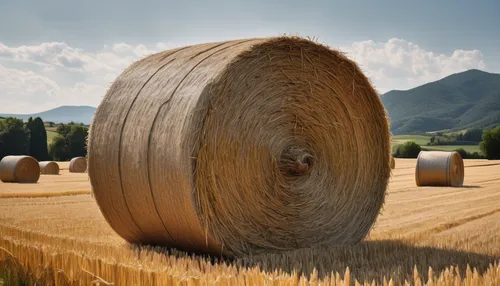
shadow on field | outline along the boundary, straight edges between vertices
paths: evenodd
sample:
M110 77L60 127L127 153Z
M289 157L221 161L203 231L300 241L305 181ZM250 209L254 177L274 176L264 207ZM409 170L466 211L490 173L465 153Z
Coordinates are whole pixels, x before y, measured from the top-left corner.
M473 188L482 188L482 186L476 185L464 185L458 188L466 188L464 189Z
M328 247L290 251L283 253L259 255L237 259L235 263L242 266L251 267L259 266L263 270L271 272L280 269L290 273L294 270L308 278L316 267L320 279L332 273L339 273L342 278L348 266L352 277L354 277L359 281L376 281L381 283L384 277L392 277L396 285L404 284L404 280L413 281L414 266L416 267L421 279L427 282L429 267L432 267L435 275L451 266L459 269L461 277L464 277L468 265L482 274L490 265L500 261L500 256L491 256L468 252L430 247L418 247L391 240L369 241L350 247Z

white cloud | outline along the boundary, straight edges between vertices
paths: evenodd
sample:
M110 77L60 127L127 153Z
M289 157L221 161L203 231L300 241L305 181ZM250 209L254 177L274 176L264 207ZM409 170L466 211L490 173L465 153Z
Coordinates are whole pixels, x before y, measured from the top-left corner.
M57 83L46 77L37 74L31 71L23 71L15 69L10 69L0 65L0 84L2 92L7 92L7 94L14 95L18 92L23 93L31 93L40 91L47 92L50 94L54 94L56 92L60 89Z
M117 53L123 53L131 51L133 48L132 46L125 43L117 43L112 46L112 50Z
M29 46L9 47L0 43L0 59L37 64L38 65L53 67L66 67L72 69L80 69L85 65L88 59L81 50L70 47L66 43L53 42L48 43L43 43L37 46Z
M122 71L134 61L157 51L156 50L141 44L134 46L124 43L119 43L105 46L98 52L89 52L70 46L66 43L51 42L38 45L11 47L0 43L0 113L25 113L36 112L62 105L98 105L110 85ZM154 46L166 46L166 43L159 43Z
M30 71L25 71L7 68L0 64L0 112L5 113L27 113L33 111L33 105L44 107L51 106L46 103L54 99L61 89L56 82L48 78Z
M30 46L21 46L13 47L0 43L0 113L36 112L62 105L82 104L97 106L108 88L118 75L134 61L155 52L182 46L169 43L158 43L152 46L117 43L106 45L100 50L90 52L58 42L51 42ZM486 64L480 51L476 50L457 50L444 54L437 54L426 50L413 43L400 39L394 38L385 42L363 41L339 48L358 63L380 92L385 92L391 89L408 89L441 78L450 74L473 68L486 69Z
M433 81L440 79L451 74L474 68L485 70L486 66L482 53L478 50L459 50L451 51L449 55L443 54L438 54L426 50L411 42L406 41L402 39L393 38L385 42L378 42L370 41L355 42L349 46L339 48L343 51L347 52L347 56L357 62L374 84L378 91L382 93L392 89L407 89Z
M140 44L135 47L133 51L134 51L134 54L138 57L144 57L151 54L155 52L155 50L151 50L149 49L144 45Z
M155 51L143 45L132 46L125 43L121 43L108 46L97 52L89 52L69 46L65 43L50 42L32 46L26 46L10 47L0 42L0 113L27 113L36 112L62 105L98 105L110 85L120 73L134 61Z

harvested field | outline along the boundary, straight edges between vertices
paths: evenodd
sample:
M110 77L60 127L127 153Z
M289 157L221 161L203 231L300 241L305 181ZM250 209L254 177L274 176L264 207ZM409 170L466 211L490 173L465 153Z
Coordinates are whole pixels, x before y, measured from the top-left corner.
M244 257L229 261L191 255L169 249L131 246L115 233L104 219L91 195L65 195L67 191L91 190L87 175L71 173L61 165L61 176L42 176L38 183L29 185L0 183L0 196L17 193L17 197L0 198L0 278L9 285L5 277L19 277L28 281L60 281L62 286L74 280L76 285L87 285L96 280L111 282L115 285L167 285L174 284L209 285L236 285L249 284L298 285L300 280L325 285L354 285L354 281L381 284L392 279L393 285L427 283L430 276L435 285L500 285L500 171L500 161L464 160L465 168L464 186L460 188L444 187L417 187L415 183L415 159L396 159L396 167L393 171L384 208L367 240L358 246L340 248L330 247ZM24 193L57 195L52 197L24 198L18 196Z
M56 176L41 176L36 184L24 184L8 183L0 184L0 198L13 197L26 197L49 196L56 196L74 194L90 194L91 191L90 182L86 173L70 173L68 169L69 165L69 162L57 162L60 167L60 175Z

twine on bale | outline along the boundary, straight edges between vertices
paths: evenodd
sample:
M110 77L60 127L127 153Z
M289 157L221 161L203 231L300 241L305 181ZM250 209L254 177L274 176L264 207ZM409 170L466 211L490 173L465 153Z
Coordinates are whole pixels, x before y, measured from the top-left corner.
M69 172L76 173L83 173L87 171L87 160L83 157L76 157L70 160L69 168Z
M124 71L111 86L95 113L89 135L89 176L96 200L104 216L114 230L129 242L164 245L190 251L234 255L329 245L354 244L363 239L371 228L382 206L390 173L390 142L386 113L376 92L356 64L339 52L308 40L292 37L278 37L201 44L157 53L136 62Z
M462 157L458 152L430 151L421 151L418 155L415 172L415 178L417 186L445 186L460 187L463 185L464 177L464 165Z
M59 174L60 169L58 164L56 162L52 161L42 161L40 162L39 163L41 175L42 174L46 175L44 174L50 175Z
M40 176L40 168L37 160L30 156L20 155L12 155L6 156L0 161L0 180L3 182L31 183L36 183Z

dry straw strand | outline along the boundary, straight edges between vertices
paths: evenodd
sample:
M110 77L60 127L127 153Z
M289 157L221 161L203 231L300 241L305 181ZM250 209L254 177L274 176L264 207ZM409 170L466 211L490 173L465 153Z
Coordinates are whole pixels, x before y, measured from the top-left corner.
M464 163L462 157L458 152L432 151L421 151L418 156L415 171L416 186L441 186L462 187L464 180Z
M154 54L134 63L115 80L95 113L89 137L89 175L95 197L103 215L114 230L128 242L160 244L191 251L235 255L329 245L354 244L363 239L371 228L383 204L390 171L390 141L386 113L376 92L357 65L339 52L305 39L294 37L276 37L201 44Z
M69 172L76 173L83 173L87 171L87 159L83 157L75 157L70 160L69 168Z
M59 166L56 162L52 161L41 161L40 163L39 161L40 170L41 174L52 175L54 175L59 174L59 170L60 170Z
M10 155L4 157L0 162L0 180L3 182L31 183L36 183L40 176L40 167L37 160L30 156L20 155Z

